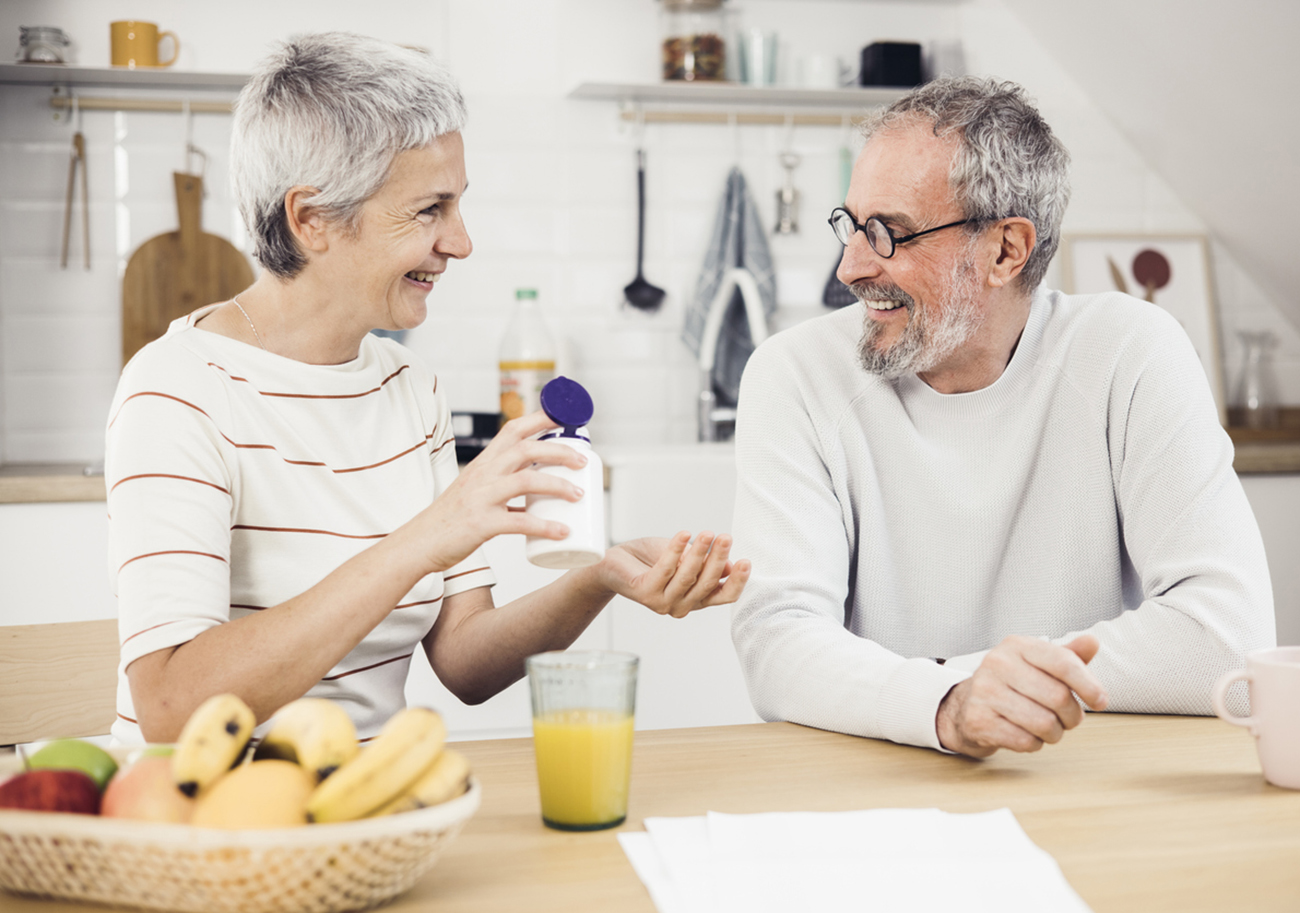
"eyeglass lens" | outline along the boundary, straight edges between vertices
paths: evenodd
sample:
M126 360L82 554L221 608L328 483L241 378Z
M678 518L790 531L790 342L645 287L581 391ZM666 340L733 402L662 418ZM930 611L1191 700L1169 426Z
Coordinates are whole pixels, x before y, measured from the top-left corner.
M842 244L846 246L851 242L854 232L860 228L863 230L872 249L880 256L887 259L893 255L895 244L894 239L884 224L876 217L870 217L864 225L859 225L845 209L837 208L833 213L830 221L834 232Z

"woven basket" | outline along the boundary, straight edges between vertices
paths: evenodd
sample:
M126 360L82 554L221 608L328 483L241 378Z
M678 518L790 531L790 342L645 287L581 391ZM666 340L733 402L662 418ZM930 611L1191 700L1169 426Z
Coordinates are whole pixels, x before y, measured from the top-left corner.
M0 888L24 895L160 910L202 913L328 913L367 909L407 891L433 864L479 806L480 786L473 778L467 793L435 807L360 821L282 829L230 831L64 813L0 810Z

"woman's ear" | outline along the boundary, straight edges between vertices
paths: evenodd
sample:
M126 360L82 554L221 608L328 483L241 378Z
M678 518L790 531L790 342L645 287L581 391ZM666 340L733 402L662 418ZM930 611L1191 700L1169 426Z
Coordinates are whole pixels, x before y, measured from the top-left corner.
M316 188L304 185L296 185L287 191L284 198L284 205L288 228L303 250L322 252L328 248L328 223L319 210L311 204L311 199L319 193Z
M1036 230L1032 222L1019 216L1002 220L998 225L999 237L999 249L990 271L989 282L990 286L999 287L1010 284L1023 269L1036 244Z

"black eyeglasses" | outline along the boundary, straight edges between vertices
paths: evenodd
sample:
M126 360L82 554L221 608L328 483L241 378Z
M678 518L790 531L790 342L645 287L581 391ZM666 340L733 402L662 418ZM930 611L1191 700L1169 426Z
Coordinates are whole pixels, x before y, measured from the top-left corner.
M869 217L864 224L857 222L844 207L836 207L827 221L842 244L847 247L856 231L863 231L870 246L881 257L887 259L893 256L897 247L922 236L945 229L981 221L977 219L967 219L950 223L905 236L895 236L889 228L876 216Z

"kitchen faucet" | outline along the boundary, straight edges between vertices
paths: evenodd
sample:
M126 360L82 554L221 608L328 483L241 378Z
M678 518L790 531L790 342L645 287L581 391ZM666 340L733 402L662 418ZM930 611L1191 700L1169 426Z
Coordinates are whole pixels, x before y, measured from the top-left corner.
M723 440L722 426L729 423L734 426L736 415L735 407L718 407L712 377L723 320L734 291L739 288L744 305L750 337L755 347L769 336L762 301L757 284L751 272L741 266L729 270L724 276L708 309L702 333L699 355L700 387L697 408L698 440L704 442Z

